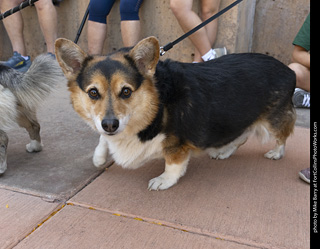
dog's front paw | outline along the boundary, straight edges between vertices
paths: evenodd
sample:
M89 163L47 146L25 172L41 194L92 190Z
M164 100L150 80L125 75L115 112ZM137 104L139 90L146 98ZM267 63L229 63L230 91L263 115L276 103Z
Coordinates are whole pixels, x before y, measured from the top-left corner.
M107 162L108 148L107 143L104 136L101 135L100 137L98 146L95 149L93 157L93 163L95 167L100 168L104 166Z
M94 154L93 158L93 162L94 166L98 168L103 167L106 163L107 161L105 156L103 155L104 156Z
M42 151L43 146L40 142L35 140L31 140L31 142L30 143L26 145L26 151L30 153L34 152L38 152Z
M175 177L166 173L164 173L159 176L150 180L148 185L148 189L149 191L154 190L164 190L169 188L175 184L176 184L178 180L177 177Z

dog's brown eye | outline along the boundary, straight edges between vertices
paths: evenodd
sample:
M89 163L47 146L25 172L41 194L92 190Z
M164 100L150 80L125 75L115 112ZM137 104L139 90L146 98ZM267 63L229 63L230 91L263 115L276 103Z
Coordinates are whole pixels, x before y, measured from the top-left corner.
M90 89L88 93L89 97L95 100L98 99L99 99L100 96L98 90L94 88L92 89Z
M126 87L122 89L120 96L123 98L129 98L131 96L132 92L133 91L129 88L126 88Z

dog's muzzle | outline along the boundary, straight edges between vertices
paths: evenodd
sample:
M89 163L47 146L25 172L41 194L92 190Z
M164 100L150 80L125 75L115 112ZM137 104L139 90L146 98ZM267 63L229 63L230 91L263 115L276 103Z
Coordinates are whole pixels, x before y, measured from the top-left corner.
M102 128L109 134L107 135L114 135L114 134L117 130L119 127L119 120L117 119L103 119L101 123Z

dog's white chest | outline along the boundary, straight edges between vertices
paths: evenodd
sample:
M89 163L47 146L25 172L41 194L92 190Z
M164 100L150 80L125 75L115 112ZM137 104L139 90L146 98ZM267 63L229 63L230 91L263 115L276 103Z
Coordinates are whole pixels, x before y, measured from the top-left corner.
M107 140L109 151L116 163L120 165L125 168L135 169L142 165L148 161L154 159L162 157L162 142L165 138L165 134L160 134L155 137L151 140L145 142L141 142L137 136L132 137L118 137L120 138L112 137Z

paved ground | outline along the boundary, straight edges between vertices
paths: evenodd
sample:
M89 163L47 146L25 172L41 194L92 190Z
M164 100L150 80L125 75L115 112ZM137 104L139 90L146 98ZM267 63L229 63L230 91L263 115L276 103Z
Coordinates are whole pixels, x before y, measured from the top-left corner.
M56 92L46 101L46 105L39 112L39 119L42 125L42 136L45 147L42 152L35 154L25 153L25 145L28 141L27 134L19 128L9 133L10 142L7 172L0 177L0 248L151 248L219 248L228 249L257 248L277 248L300 249L309 248L310 220L309 185L297 178L299 170L309 167L310 159L310 111L305 109L298 110L298 119L294 135L288 139L285 158L278 161L270 161L262 155L272 147L273 143L262 145L252 138L229 159L220 161L210 160L207 156L191 159L187 173L177 185L165 191L153 192L147 191L147 181L163 172L164 164L162 160L151 162L137 170L125 170L114 164L106 170L99 170L93 167L91 161L93 150L98 141L98 136L78 118L71 108L66 87L62 84Z

